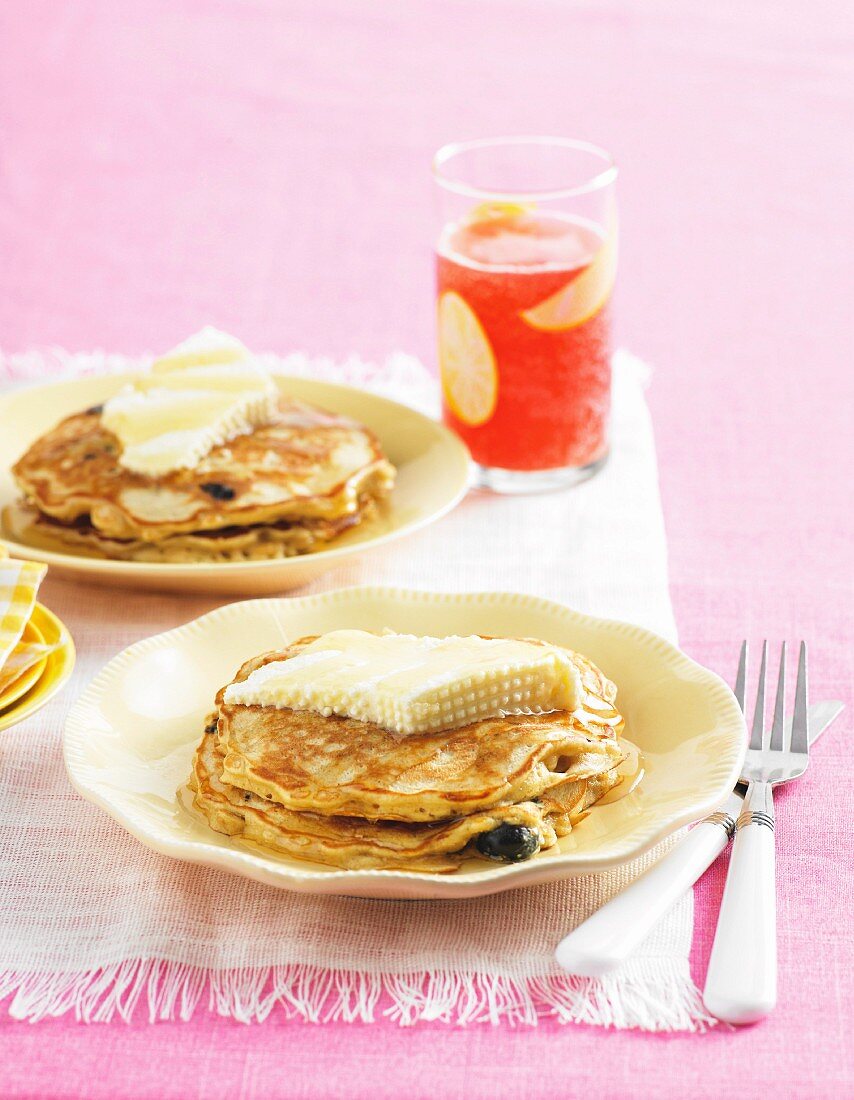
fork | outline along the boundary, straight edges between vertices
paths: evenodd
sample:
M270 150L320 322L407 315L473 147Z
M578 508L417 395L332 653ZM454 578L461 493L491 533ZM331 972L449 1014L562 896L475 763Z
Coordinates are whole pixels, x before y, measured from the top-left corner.
M782 644L773 723L769 734L765 722L766 672L768 650L767 641L763 643L760 673L749 745L742 774L748 788L737 829L703 995L707 1009L721 1020L734 1024L747 1024L761 1019L775 1008L777 979L773 786L802 776L808 764L807 659L805 643L801 641L791 730L785 728L785 697L786 645ZM735 694L744 710L748 649L746 641L741 649Z

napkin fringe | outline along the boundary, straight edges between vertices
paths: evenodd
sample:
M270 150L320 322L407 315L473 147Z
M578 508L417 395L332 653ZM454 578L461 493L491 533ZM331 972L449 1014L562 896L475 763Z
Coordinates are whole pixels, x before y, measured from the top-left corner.
M457 1026L483 1023L534 1026L546 1015L560 1022L649 1031L704 1031L716 1021L707 1013L684 962L657 959L654 965L629 963L628 972L596 980L568 975L519 978L480 973L468 974L441 971L406 974L375 974L297 964L218 970L160 959L135 959L87 972L64 973L8 972L0 975L0 1001L12 996L8 1011L13 1018L32 1022L73 1012L77 1020L88 1023L108 1022L117 1017L128 1023L143 1005L150 1021L188 1021L206 998L208 1010L247 1024L264 1021L278 1005L288 1017L315 1023L334 1021L373 1023L378 1014L407 1027L422 1021L437 1021Z
M279 355L268 352L256 353L255 357L271 372L336 382L345 381L349 385L370 389L411 405L430 415L439 415L438 390L434 379L417 358L401 350L394 350L378 362L366 360L354 352L340 359L297 351ZM153 358L151 354L132 356L99 350L72 352L57 346L47 346L20 352L6 352L0 347L0 379L5 378L13 383L52 382L87 376L138 371L149 366Z

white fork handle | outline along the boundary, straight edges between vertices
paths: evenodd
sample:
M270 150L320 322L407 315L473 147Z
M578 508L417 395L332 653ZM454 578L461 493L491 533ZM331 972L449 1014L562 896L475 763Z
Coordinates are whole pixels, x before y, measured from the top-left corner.
M720 812L695 827L652 867L593 914L560 942L556 950L556 962L570 973L588 977L599 977L618 967L647 936L659 920L690 888L727 846L735 818L741 809L743 801L738 795L732 795Z
M770 785L757 783L750 785L736 834L704 990L705 1006L719 1019L734 1024L749 1024L762 1018L775 1008L777 993L775 867L773 798Z

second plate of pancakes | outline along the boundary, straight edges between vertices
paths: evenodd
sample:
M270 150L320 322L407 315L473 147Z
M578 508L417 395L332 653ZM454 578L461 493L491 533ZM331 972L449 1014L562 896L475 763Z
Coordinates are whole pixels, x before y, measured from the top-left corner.
M111 660L71 709L65 730L65 761L73 785L146 845L163 854L241 874L264 883L301 892L399 898L467 898L569 876L603 871L639 856L675 830L714 811L736 783L744 752L744 723L738 704L725 682L658 636L632 624L594 618L547 600L511 593L447 594L365 586L311 596L247 601L227 605L179 628L140 641ZM638 752L639 768L618 798L609 797L553 846L522 862L508 865L467 858L449 875L409 870L340 869L263 848L252 841L214 831L194 806L186 787L196 748L217 694L247 659L300 638L343 628L380 632L385 629L435 636L480 634L493 637L536 638L575 650L596 664L615 686L627 738Z
M356 421L372 431L397 471L394 489L375 514L336 538L328 547L283 558L219 562L169 562L113 560L60 550L48 542L19 537L6 523L0 534L16 556L48 562L54 574L72 576L92 582L180 592L208 592L257 596L299 588L325 571L367 553L439 519L462 499L469 485L469 455L464 445L444 426L402 404L350 386L279 375L275 378L284 394ZM65 418L101 404L127 381L129 376L117 374L71 380L14 391L0 398L0 513L13 509L20 495L9 470L34 441Z

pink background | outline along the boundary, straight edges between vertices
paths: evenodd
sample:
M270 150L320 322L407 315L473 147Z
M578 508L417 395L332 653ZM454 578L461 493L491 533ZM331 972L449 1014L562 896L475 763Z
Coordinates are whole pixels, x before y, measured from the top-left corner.
M622 250L619 338L657 368L652 389L677 618L687 652L730 677L741 637L811 642L813 698L851 698L851 273L854 23L843 0L611 0L607 3L290 0L79 0L75 4L13 0L0 5L0 345L9 352L46 344L136 352L164 348L207 322L234 331L254 348L372 355L403 347L432 362L430 155L446 140L507 132L566 133L610 146L621 165ZM543 1024L539 1029L308 1025L278 1019L252 1028L200 1014L191 1024L82 1026L67 1018L30 1027L0 1016L0 1091L5 1096L500 1097L545 1090L550 1095L719 1097L730 1088L745 1096L840 1096L854 1089L850 1039L851 889L843 864L853 809L847 787L850 711L822 744L806 780L779 799L780 1008L752 1030L660 1038ZM700 883L692 967L703 980L725 866L721 864Z

